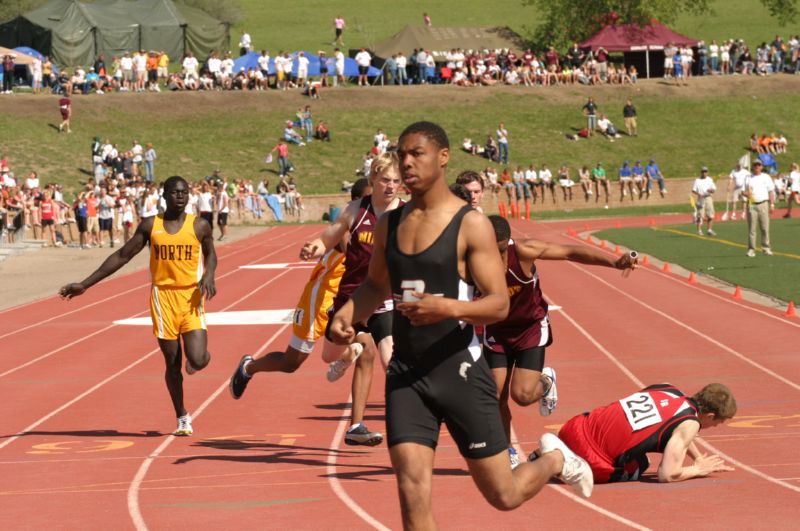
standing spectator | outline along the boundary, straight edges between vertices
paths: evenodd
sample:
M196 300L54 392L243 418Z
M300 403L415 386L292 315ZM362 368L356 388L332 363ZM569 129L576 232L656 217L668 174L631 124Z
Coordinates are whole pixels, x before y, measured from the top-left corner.
M249 34L246 30L242 30L242 34L240 38L239 44L240 52L240 56L243 56L250 52L252 47L251 38Z
M281 178L287 175L291 168L291 164L288 158L289 149L286 140L281 140L270 152L270 154L277 151L278 155L279 175Z
M632 103L630 99L628 99L623 109L624 121L628 136L638 136L637 121L637 112L635 107Z
M646 187L647 198L649 198L652 190L653 182L655 180L658 184L660 193L663 198L667 193L664 177L654 159L651 159L645 169L647 178L647 189Z
M133 175L134 177L142 175L143 151L144 152L143 148L138 140L134 140L132 144L131 153L131 157L133 165Z
M183 73L185 80L183 81L187 81L190 79L196 80L198 77L198 70L199 64L198 60L194 57L192 52L188 52L182 63Z
M158 55L158 67L157 71L159 83L166 83L167 79L169 75L169 67L170 59L167 53L162 50Z
M220 230L220 235L217 241L224 241L227 235L228 216L230 211L230 205L229 207L230 197L223 186L218 186L217 199L217 224Z
M99 227L98 242L99 247L103 247L103 233L107 231L109 238L109 245L112 249L115 243L114 226L114 212L116 201L111 195L109 195L105 186L100 188L100 194L97 200L97 206Z
M16 54L8 53L3 58L2 64L3 66L3 89L2 93L7 94L13 94L13 79L15 64L14 59L16 58Z
M337 47L334 52L334 57L336 76L334 85L337 86L340 84L344 85L346 84L344 72L345 70L345 57L342 51Z
M708 75L708 50L704 41L700 40L697 46L698 51L699 67L697 72L699 76Z
M371 64L371 55L363 48L361 48L354 58L358 66L359 73L358 80L358 86L368 86L368 78L367 76L369 68Z
M344 19L338 14L334 21L335 35L335 39L332 45L344 46L343 38L343 34L346 24Z
M605 197L605 203L604 208L609 209L609 185L605 170L602 166L602 164L598 162L596 166L592 171L592 176L591 178L594 184L595 202L599 202L601 189L603 190Z
M154 148L152 143L146 143L146 149L144 153L144 168L145 180L152 183L155 179L154 170L154 163L157 158L157 154Z
M51 246L60 246L61 242L56 239L55 230L54 226L57 206L53 199L50 190L45 190L42 201L40 202L42 230L43 232L42 236L47 236ZM6 228L4 224L2 228Z
M707 223L707 234L714 237L716 234L713 230L713 225L715 213L713 199L713 193L717 190L713 179L709 175L707 167L703 166L701 169L701 176L694 181L692 189L692 193L695 197L695 222L698 234L702 236L702 225L704 218Z
M587 119L587 127L589 136L593 136L595 130L597 126L597 106L594 101L592 97L589 97L587 103L583 107L583 112Z
M600 78L603 82L606 82L608 78L608 53L606 49L601 46L598 49L595 54L595 56L597 63L598 71Z
M756 257L756 231L758 226L761 233L761 245L765 255L772 255L769 232L770 214L774 210L775 192L774 184L769 175L762 173L762 163L757 158L752 164L752 174L745 184L745 192L749 206L747 216L749 235L747 257Z
M497 144L499 150L498 157L498 161L504 164L508 164L509 153L508 132L505 128L503 123L500 123L496 131Z
M66 130L67 133L71 133L70 125L71 113L71 101L69 97L69 93L65 91L65 93L59 100L59 108L62 119L62 121L59 127L59 132Z
M577 43L573 43L573 46L569 50L567 54L568 60L573 69L579 69L583 63L585 55L581 49L579 48ZM528 52L530 53L530 49Z
M45 56L42 65L42 79L44 88L48 88L54 85L53 65L49 58L49 56Z
M732 212L730 216L732 220L737 220L737 204L741 201L742 212L741 216L744 220L746 216L747 206L744 195L744 188L747 180L750 176L750 172L740 164L737 164L736 168L730 172L727 192L731 194Z
M402 85L406 84L407 80L407 59L402 52L399 52L396 57L397 77L395 80L395 84Z
M308 70L310 62L308 58L305 55L303 51L299 51L297 58L297 87L303 87L308 77Z
M791 166L791 170L787 185L787 211L783 218L791 218L791 214L793 203L800 203L800 165L794 162Z
M431 18L426 11L423 14L423 21L426 27L430 27L432 26L432 22Z
M34 56L32 63L29 65L32 81L33 94L37 94L41 91L42 85L43 72L42 67L42 62L38 57Z
M397 68L397 63L396 54L390 56L385 63L385 69L388 74L388 84L397 84L397 75L398 77Z
M213 213L215 201L215 198L211 191L211 186L208 181L204 181L201 185L201 190L198 196L198 204L197 202L199 216L207 221L213 230Z
M719 46L717 43L717 41L712 39L710 44L708 46L708 54L711 58L711 74L719 74Z
M98 209L98 199L93 188L87 185L85 198L87 227L87 244L89 247L98 246L100 241Z
M319 51L318 55L320 67L320 80L321 86L326 87L330 86L328 79L329 68L328 63L328 59L324 51Z
M160 92L160 88L158 82L158 71L159 55L152 49L147 55L146 60L147 82L147 89L154 92Z
M120 60L120 67L122 74L122 84L121 91L128 91L132 89L133 75L133 58L131 57L129 52L125 52Z

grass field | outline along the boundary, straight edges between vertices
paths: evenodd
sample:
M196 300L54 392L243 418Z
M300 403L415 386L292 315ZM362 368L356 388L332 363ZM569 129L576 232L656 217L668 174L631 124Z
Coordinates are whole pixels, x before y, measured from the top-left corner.
M299 2L285 2L281 0L239 0L242 7L242 19L232 30L231 46L236 46L242 29L247 29L257 49L265 48L275 54L280 49L332 50L333 18L339 14L348 21L344 41L347 48L355 48L380 42L398 32L406 25L421 25L423 11L430 15L435 26L507 26L526 37L537 24L537 12L532 6L523 6L521 0L496 0L490 3L477 0L439 0L435 2L416 0L397 2L389 0L375 0L371 2L360 0L303 0ZM680 16L673 26L675 30L689 36L709 42L713 39L744 38L753 48L763 41L771 41L778 32L787 40L788 35L800 32L800 21L781 28L757 0L712 0L713 13L700 16Z
M529 89L505 87L467 89L441 86L409 88L361 89L354 87L324 92L322 100L312 102L296 93L105 94L74 97L73 135L59 135L54 127L57 122L57 100L51 96L18 95L5 100L0 116L0 130L14 133L4 135L0 149L7 154L17 174L38 170L45 181L58 180L72 187L87 176L78 170L89 168L90 141L95 135L110 139L127 149L133 139L153 143L158 151L157 176L180 174L197 180L219 166L231 178L274 178L276 163L264 165L264 156L276 143L284 123L300 106L311 102L316 119L326 119L333 132L333 142L292 149L290 155L303 193L337 192L343 179L351 180L378 127L395 138L408 123L423 118L442 123L454 144L450 175L467 168L481 169L488 161L464 153L457 147L465 136L483 142L502 120L511 134L511 165L546 164L555 167L565 162L573 168L602 161L612 177L622 160L657 158L666 177L693 177L700 165L708 165L714 175L726 174L741 154L752 131L781 131L790 139L790 154L778 158L783 169L791 160L800 131L800 79L788 75L769 78L702 79L689 89L666 86L655 80L633 88L622 87ZM600 137L573 143L563 136L584 124L580 108L590 93L620 126L624 99L631 96L639 109L640 137L623 137L612 144Z
M694 224L688 224L631 229L613 229L595 233L596 237L629 247L671 263L679 264L688 270L713 276L735 285L751 288L782 300L800 302L800 240L797 235L800 230L800 219L772 220L770 233L772 249L776 255L770 257L759 253L754 259L745 255L747 248L747 224L743 221L733 221L715 224L716 237L698 236Z

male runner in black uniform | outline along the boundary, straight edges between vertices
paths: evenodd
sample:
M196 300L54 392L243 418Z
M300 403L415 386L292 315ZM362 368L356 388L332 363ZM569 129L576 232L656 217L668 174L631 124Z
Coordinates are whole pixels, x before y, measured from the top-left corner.
M331 321L330 336L340 343L350 342L356 333L352 324L365 320L391 291L395 302L393 323L394 353L386 374L386 418L391 460L397 477L404 528L431 529L436 527L431 505L431 494L434 453L442 420L446 423L481 493L496 509L513 509L532 497L554 476L559 476L585 498L591 494L592 478L589 466L552 434L542 436L543 457L510 470L506 450L508 443L501 423L494 382L471 325L493 323L506 317L509 305L502 264L490 221L450 192L444 175L449 158L449 142L442 128L428 121L411 124L400 137L398 151L402 181L411 191L410 203L379 218L368 277ZM481 290L482 298L472 301L472 281Z

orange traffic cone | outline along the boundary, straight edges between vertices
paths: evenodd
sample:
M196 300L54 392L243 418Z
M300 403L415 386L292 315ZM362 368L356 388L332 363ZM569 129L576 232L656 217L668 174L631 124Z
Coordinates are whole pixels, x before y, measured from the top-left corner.
M669 263L667 263L665 262L662 268L662 272L668 273L670 272L670 268Z
M589 226L586 222L584 225L584 231L586 231L590 230L589 227Z
M525 219L529 220L531 219L530 212L530 202L529 200L525 200Z
M601 249L605 249L607 248L607 244L606 240L602 240L600 246Z
M589 243L593 243L593 239L590 233L586 237L586 241Z
M505 203L501 201L498 205L499 209L500 216L506 219L507 219L507 214L506 207Z
M696 284L697 282L694 272L690 272L688 279L688 283L691 284Z
M742 298L741 288L738 284L737 286L736 284L734 293L732 297L734 299L741 300Z
M570 226L569 228L568 226L568 231L567 231L570 236L576 236L577 234L574 228Z
M789 305L785 314L788 317L795 317L796 315L794 302L790 301Z
M650 263L648 255L644 255L643 259L642 260L642 265L646 266L649 265L650 265Z
M619 245L616 245L614 250L614 254L616 255L620 255L621 253L621 251Z

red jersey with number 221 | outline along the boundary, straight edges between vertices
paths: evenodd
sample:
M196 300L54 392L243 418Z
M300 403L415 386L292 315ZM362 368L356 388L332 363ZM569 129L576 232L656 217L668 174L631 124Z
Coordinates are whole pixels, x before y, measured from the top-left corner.
M632 461L646 462L646 453L662 453L674 430L681 423L688 420L699 421L697 405L676 388L668 384L659 384L651 386L606 406L598 408L590 412L585 423L585 435L594 442L593 446L607 457L616 467Z

